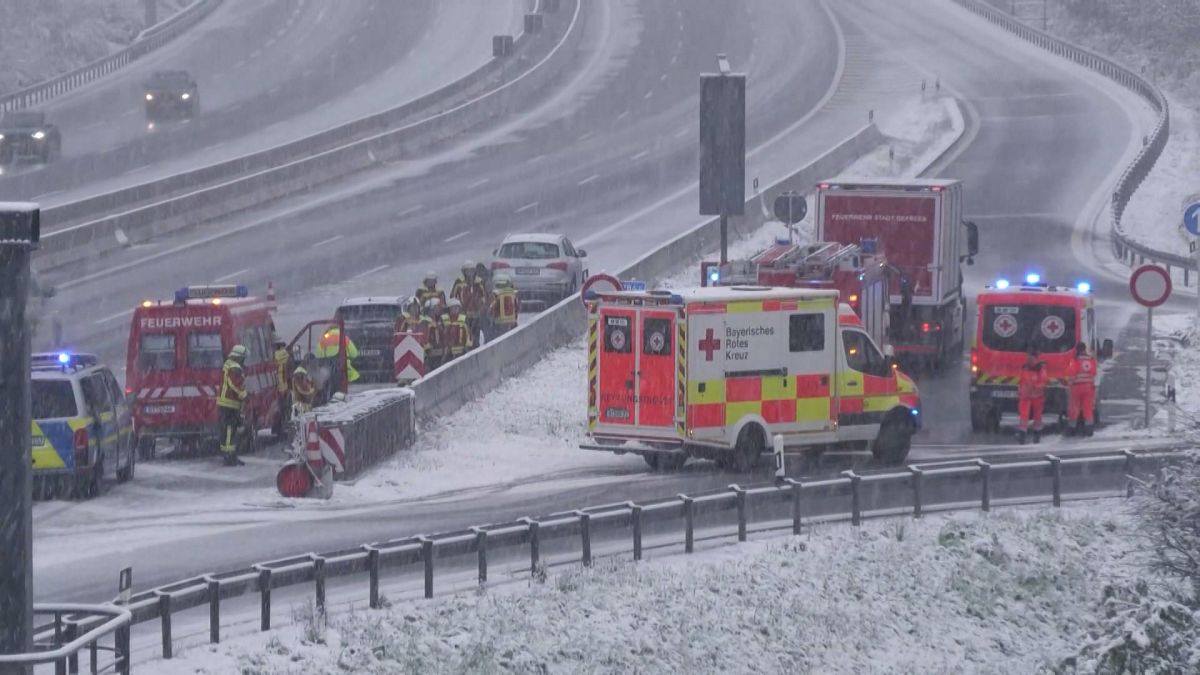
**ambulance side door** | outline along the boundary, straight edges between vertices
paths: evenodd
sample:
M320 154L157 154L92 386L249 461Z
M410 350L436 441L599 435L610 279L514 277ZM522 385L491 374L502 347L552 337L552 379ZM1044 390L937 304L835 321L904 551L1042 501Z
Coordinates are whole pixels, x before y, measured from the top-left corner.
M882 419L898 399L896 379L886 360L865 332L856 328L843 328L841 332L842 364L838 377L839 415L839 438L843 440L871 440L875 438Z
M600 424L633 425L635 421L636 349L636 312L631 308L600 307L600 347L598 357L599 385L598 400L598 418Z
M830 404L833 388L833 375L837 366L836 343L836 317L826 308L816 307L808 310L801 304L795 312L779 313L786 319L781 327L786 339L786 362L787 378L784 384L790 410L785 413L790 418L782 430L797 432L816 432L827 431L832 427ZM768 422L775 422L773 413L765 416ZM769 410L764 404L764 414Z

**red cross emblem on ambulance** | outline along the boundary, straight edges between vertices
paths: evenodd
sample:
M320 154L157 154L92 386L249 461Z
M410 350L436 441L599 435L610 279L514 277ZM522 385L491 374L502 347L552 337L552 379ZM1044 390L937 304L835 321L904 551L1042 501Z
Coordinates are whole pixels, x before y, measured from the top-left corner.
M709 362L713 361L714 353L719 350L721 345L720 340L715 337L713 328L708 328L705 333L705 337L698 342L699 349L705 353L705 360Z

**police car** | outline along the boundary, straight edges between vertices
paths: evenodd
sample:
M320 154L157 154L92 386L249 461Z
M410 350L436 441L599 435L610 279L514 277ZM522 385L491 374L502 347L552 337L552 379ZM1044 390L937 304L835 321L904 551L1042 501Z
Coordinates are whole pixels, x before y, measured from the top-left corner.
M64 353L33 354L31 366L32 454L35 494L41 498L78 496L91 497L100 494L104 479L114 475L119 482L126 482L134 476L135 460L131 409L112 371L91 354Z

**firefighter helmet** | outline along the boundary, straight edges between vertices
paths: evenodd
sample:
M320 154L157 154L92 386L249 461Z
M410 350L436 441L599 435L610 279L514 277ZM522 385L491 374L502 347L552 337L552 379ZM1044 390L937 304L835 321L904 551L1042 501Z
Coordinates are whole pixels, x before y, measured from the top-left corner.
M438 278L436 272L432 271L428 271L424 276L423 280L427 285L430 282L437 283Z
M476 266L475 262L471 260L465 260L462 266L462 270L465 271L470 270L474 270Z
M243 360L247 357L247 348L239 343L231 348L228 356L230 359Z
M498 288L509 288L512 286L512 282L511 278L507 275L497 275L494 279L494 285Z
M447 306L449 310L453 311L462 309L462 304L457 298L453 298L448 301Z

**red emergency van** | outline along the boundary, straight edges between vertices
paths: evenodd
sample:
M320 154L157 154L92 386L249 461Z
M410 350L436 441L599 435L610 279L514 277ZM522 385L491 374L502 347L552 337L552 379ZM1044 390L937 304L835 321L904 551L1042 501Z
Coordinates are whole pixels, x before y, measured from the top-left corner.
M127 352L126 393L133 398L134 427L140 456L152 458L157 438L173 439L192 447L215 448L218 436L216 400L221 383L224 359L234 345L241 344L248 350L244 366L248 395L243 413L256 429L278 429L281 415L276 389L277 372L273 356L272 338L275 331L270 300L249 297L245 285L182 287L170 301L144 301L133 313Z
M1018 394L1017 389L1022 367L1031 348L1037 349L1049 375L1044 413L1044 419L1065 415L1067 408L1068 365L1079 342L1085 343L1090 353L1101 359L1111 358L1113 348L1112 339L1100 340L1097 335L1094 302L1089 282L1081 282L1075 287L1050 286L1042 282L1038 273L1030 273L1020 286L1002 278L979 294L976 301L976 327L970 351L971 370L970 393L972 427L974 431L998 431L1002 413L1017 413ZM1099 420L1099 400L1095 418Z

